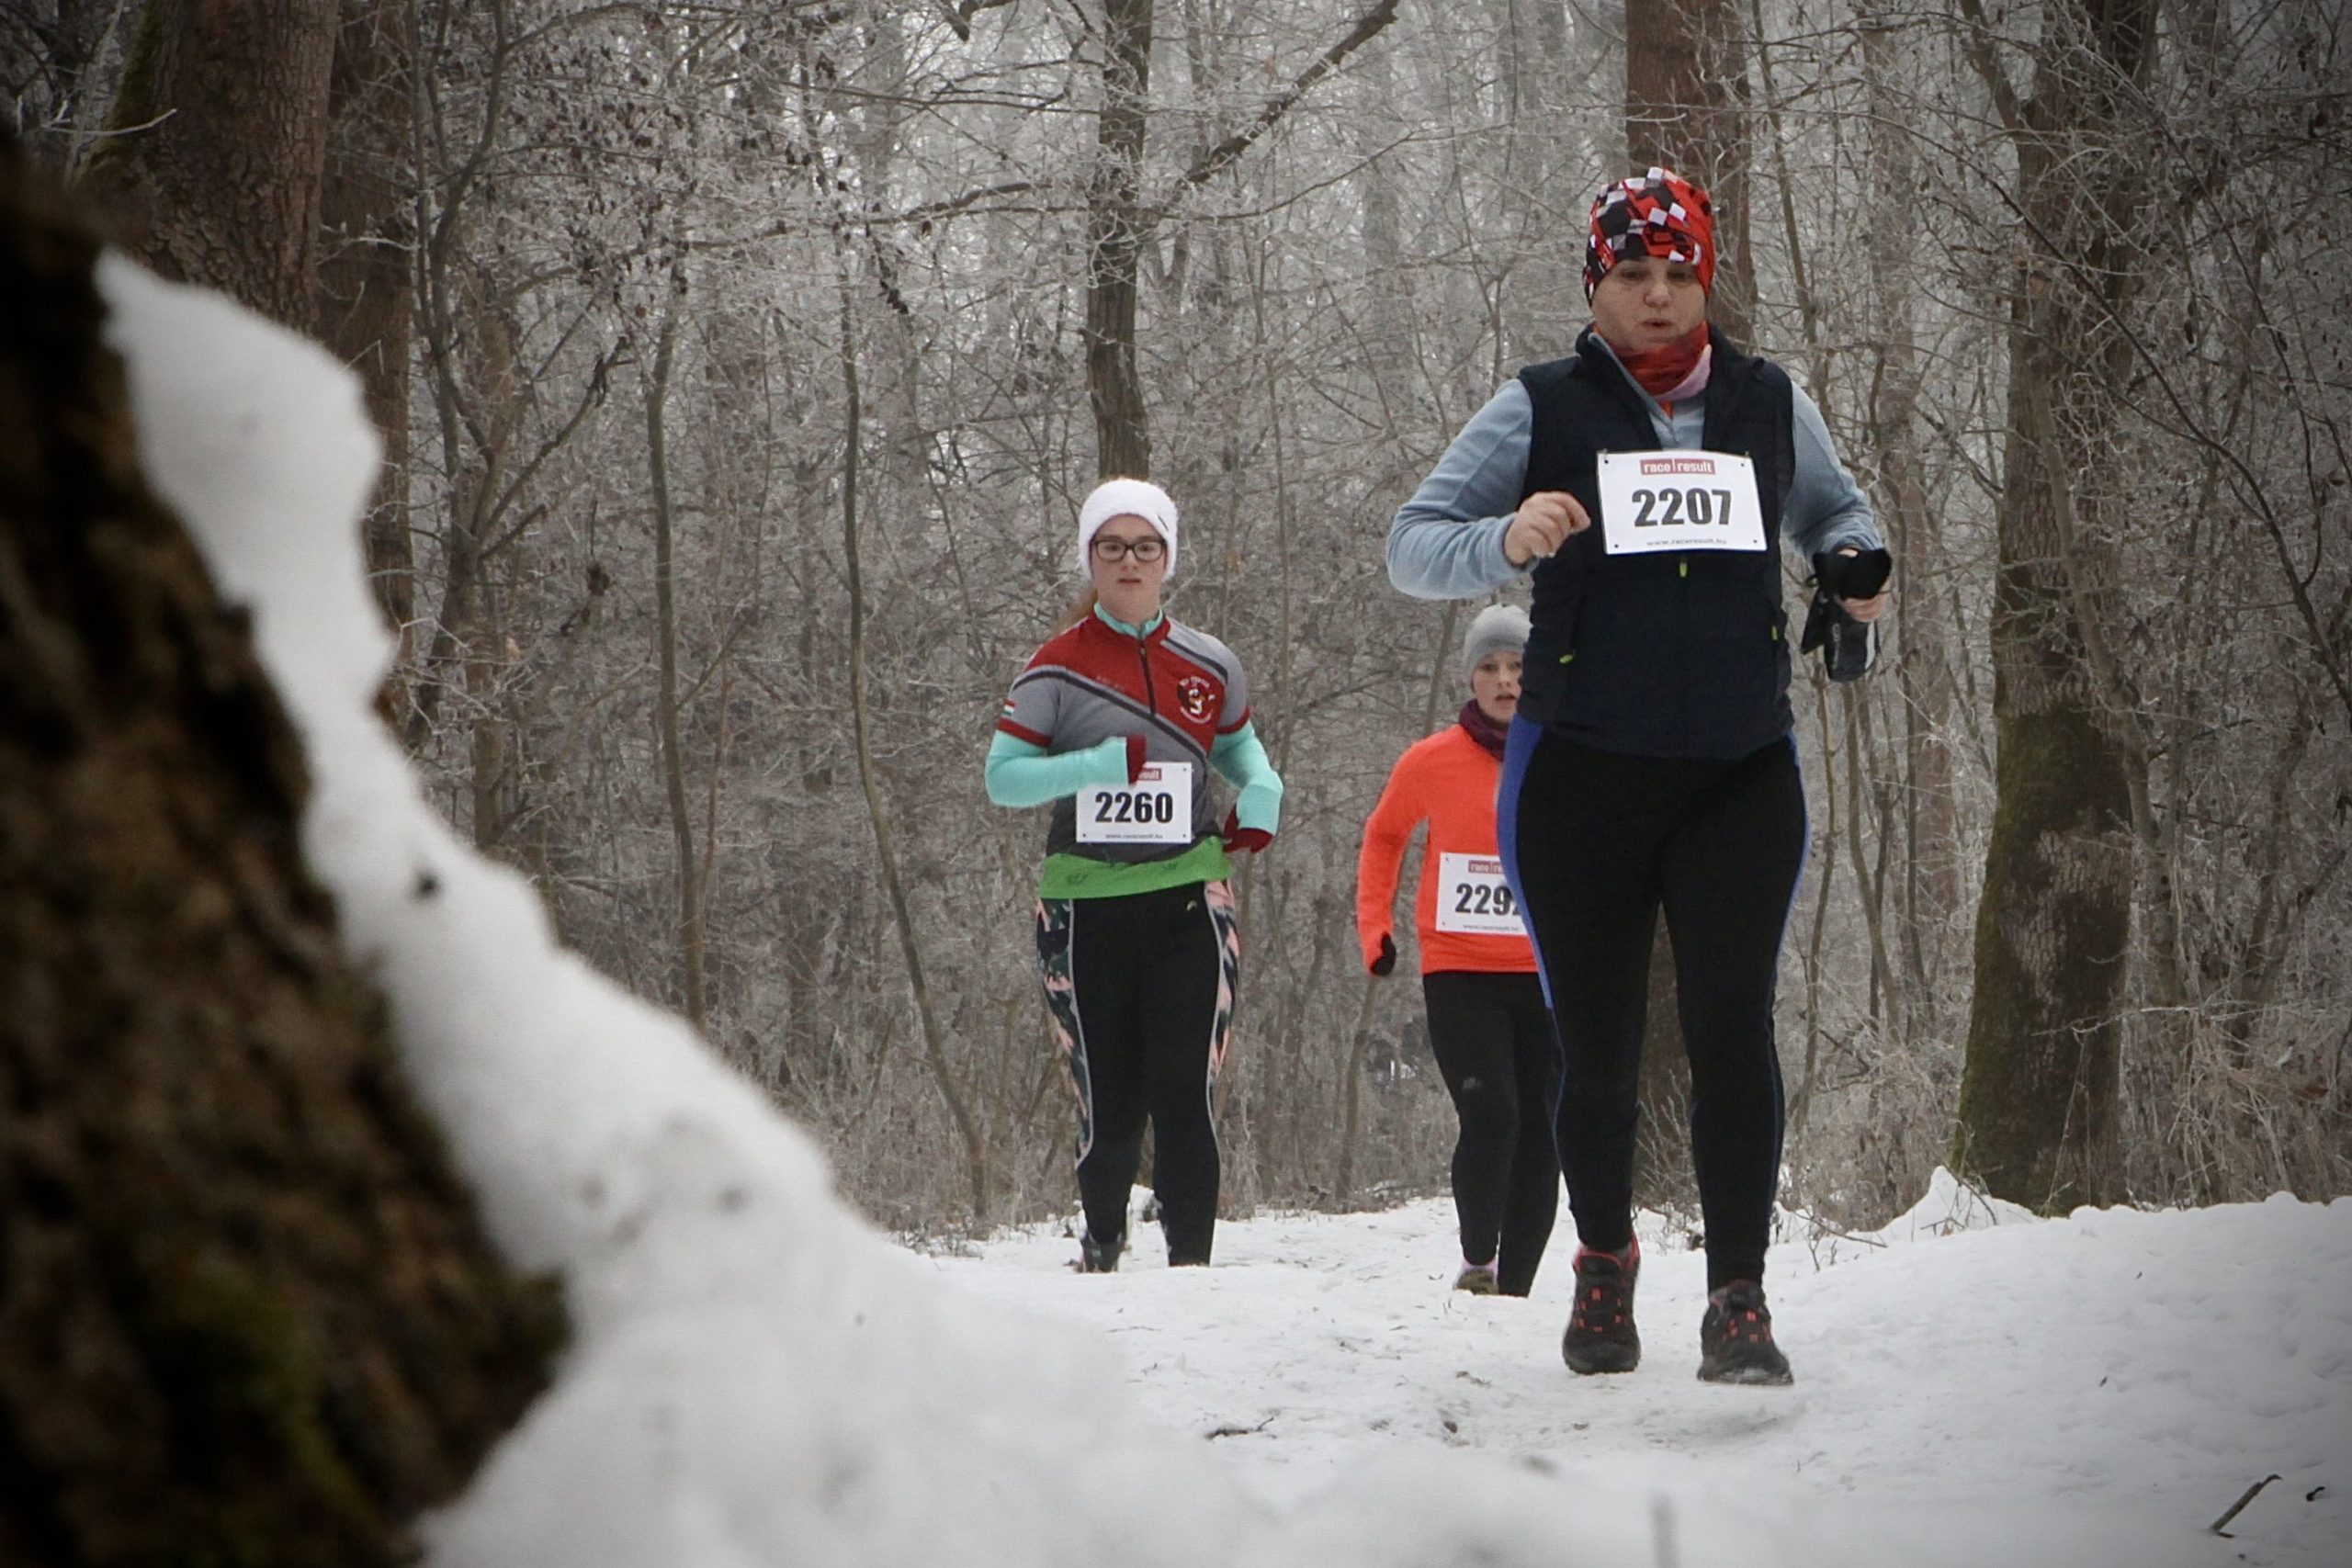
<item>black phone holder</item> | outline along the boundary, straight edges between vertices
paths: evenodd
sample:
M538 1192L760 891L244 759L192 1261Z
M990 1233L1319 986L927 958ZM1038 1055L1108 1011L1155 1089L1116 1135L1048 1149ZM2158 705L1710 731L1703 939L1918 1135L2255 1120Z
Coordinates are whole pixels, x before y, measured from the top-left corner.
M1881 592L1891 572L1892 557L1884 548L1868 548L1850 555L1832 550L1813 556L1815 591L1800 645L1801 654L1821 649L1826 674L1834 682L1853 682L1868 672L1874 660L1876 641L1874 626L1855 621L1839 604L1840 599L1866 600Z

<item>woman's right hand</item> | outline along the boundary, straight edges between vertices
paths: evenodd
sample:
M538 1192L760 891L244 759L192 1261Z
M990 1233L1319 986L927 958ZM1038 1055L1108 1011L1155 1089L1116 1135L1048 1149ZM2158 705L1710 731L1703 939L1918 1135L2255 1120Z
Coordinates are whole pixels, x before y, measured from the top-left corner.
M1574 495L1563 491L1536 491L1522 501L1506 530L1502 545L1505 558L1516 569L1526 569L1535 558L1551 557L1571 536L1591 526L1589 515Z

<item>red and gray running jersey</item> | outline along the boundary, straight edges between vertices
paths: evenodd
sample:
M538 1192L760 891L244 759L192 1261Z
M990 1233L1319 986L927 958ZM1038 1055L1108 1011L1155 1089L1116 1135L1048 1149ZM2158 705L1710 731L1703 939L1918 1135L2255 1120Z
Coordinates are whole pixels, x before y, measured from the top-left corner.
M1230 649L1216 637L1166 617L1138 640L1091 614L1040 648L1013 682L996 726L1001 732L1057 754L1086 750L1112 738L1141 733L1146 739L1146 761L1188 762L1193 767L1193 840L1217 832L1223 811L1208 760L1218 737L1238 732L1250 719L1247 684L1239 662ZM1136 863L1185 853L1190 845L1077 845L1075 802L1067 796L1054 804L1046 852L1075 852L1100 860Z

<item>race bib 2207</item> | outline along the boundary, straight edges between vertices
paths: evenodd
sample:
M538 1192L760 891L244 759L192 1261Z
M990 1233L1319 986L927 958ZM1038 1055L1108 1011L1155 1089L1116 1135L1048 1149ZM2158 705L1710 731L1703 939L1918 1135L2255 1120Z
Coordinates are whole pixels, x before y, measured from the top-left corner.
M1744 456L1702 451L1601 453L1598 471L1604 545L1609 555L1691 550L1762 551L1766 545L1753 460Z

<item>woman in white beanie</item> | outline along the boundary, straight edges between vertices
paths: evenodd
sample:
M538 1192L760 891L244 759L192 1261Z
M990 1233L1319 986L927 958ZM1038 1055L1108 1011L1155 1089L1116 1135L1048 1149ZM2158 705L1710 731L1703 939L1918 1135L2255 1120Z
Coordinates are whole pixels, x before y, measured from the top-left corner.
M1364 829L1357 871L1357 925L1366 967L1376 977L1390 974L1398 954L1390 927L1401 861L1415 828L1430 824L1414 909L1430 1044L1460 1122L1451 1171L1464 1257L1454 1288L1479 1294L1528 1295L1553 1228L1560 1183L1552 1126L1561 1064L1534 958L1499 858L1495 808L1506 732L1516 709L1529 616L1516 606L1493 605L1478 613L1465 637L1461 663L1471 695L1453 724L1412 746L1399 759Z
M1221 1171L1211 1107L1238 986L1238 943L1228 879L1233 854L1263 851L1278 827L1282 784L1252 728L1244 671L1226 645L1164 615L1160 594L1177 562L1178 508L1163 490L1142 479L1116 479L1099 486L1080 506L1076 554L1091 588L1072 624L1040 648L1011 686L986 762L986 790L998 806L1052 807L1038 891L1037 938L1045 987L1079 1100L1078 1178L1087 1224L1079 1267L1089 1273L1114 1270L1125 1243L1125 1214L1148 1122L1155 1134L1155 1183L1170 1265L1209 1263ZM1212 772L1238 792L1220 824Z

